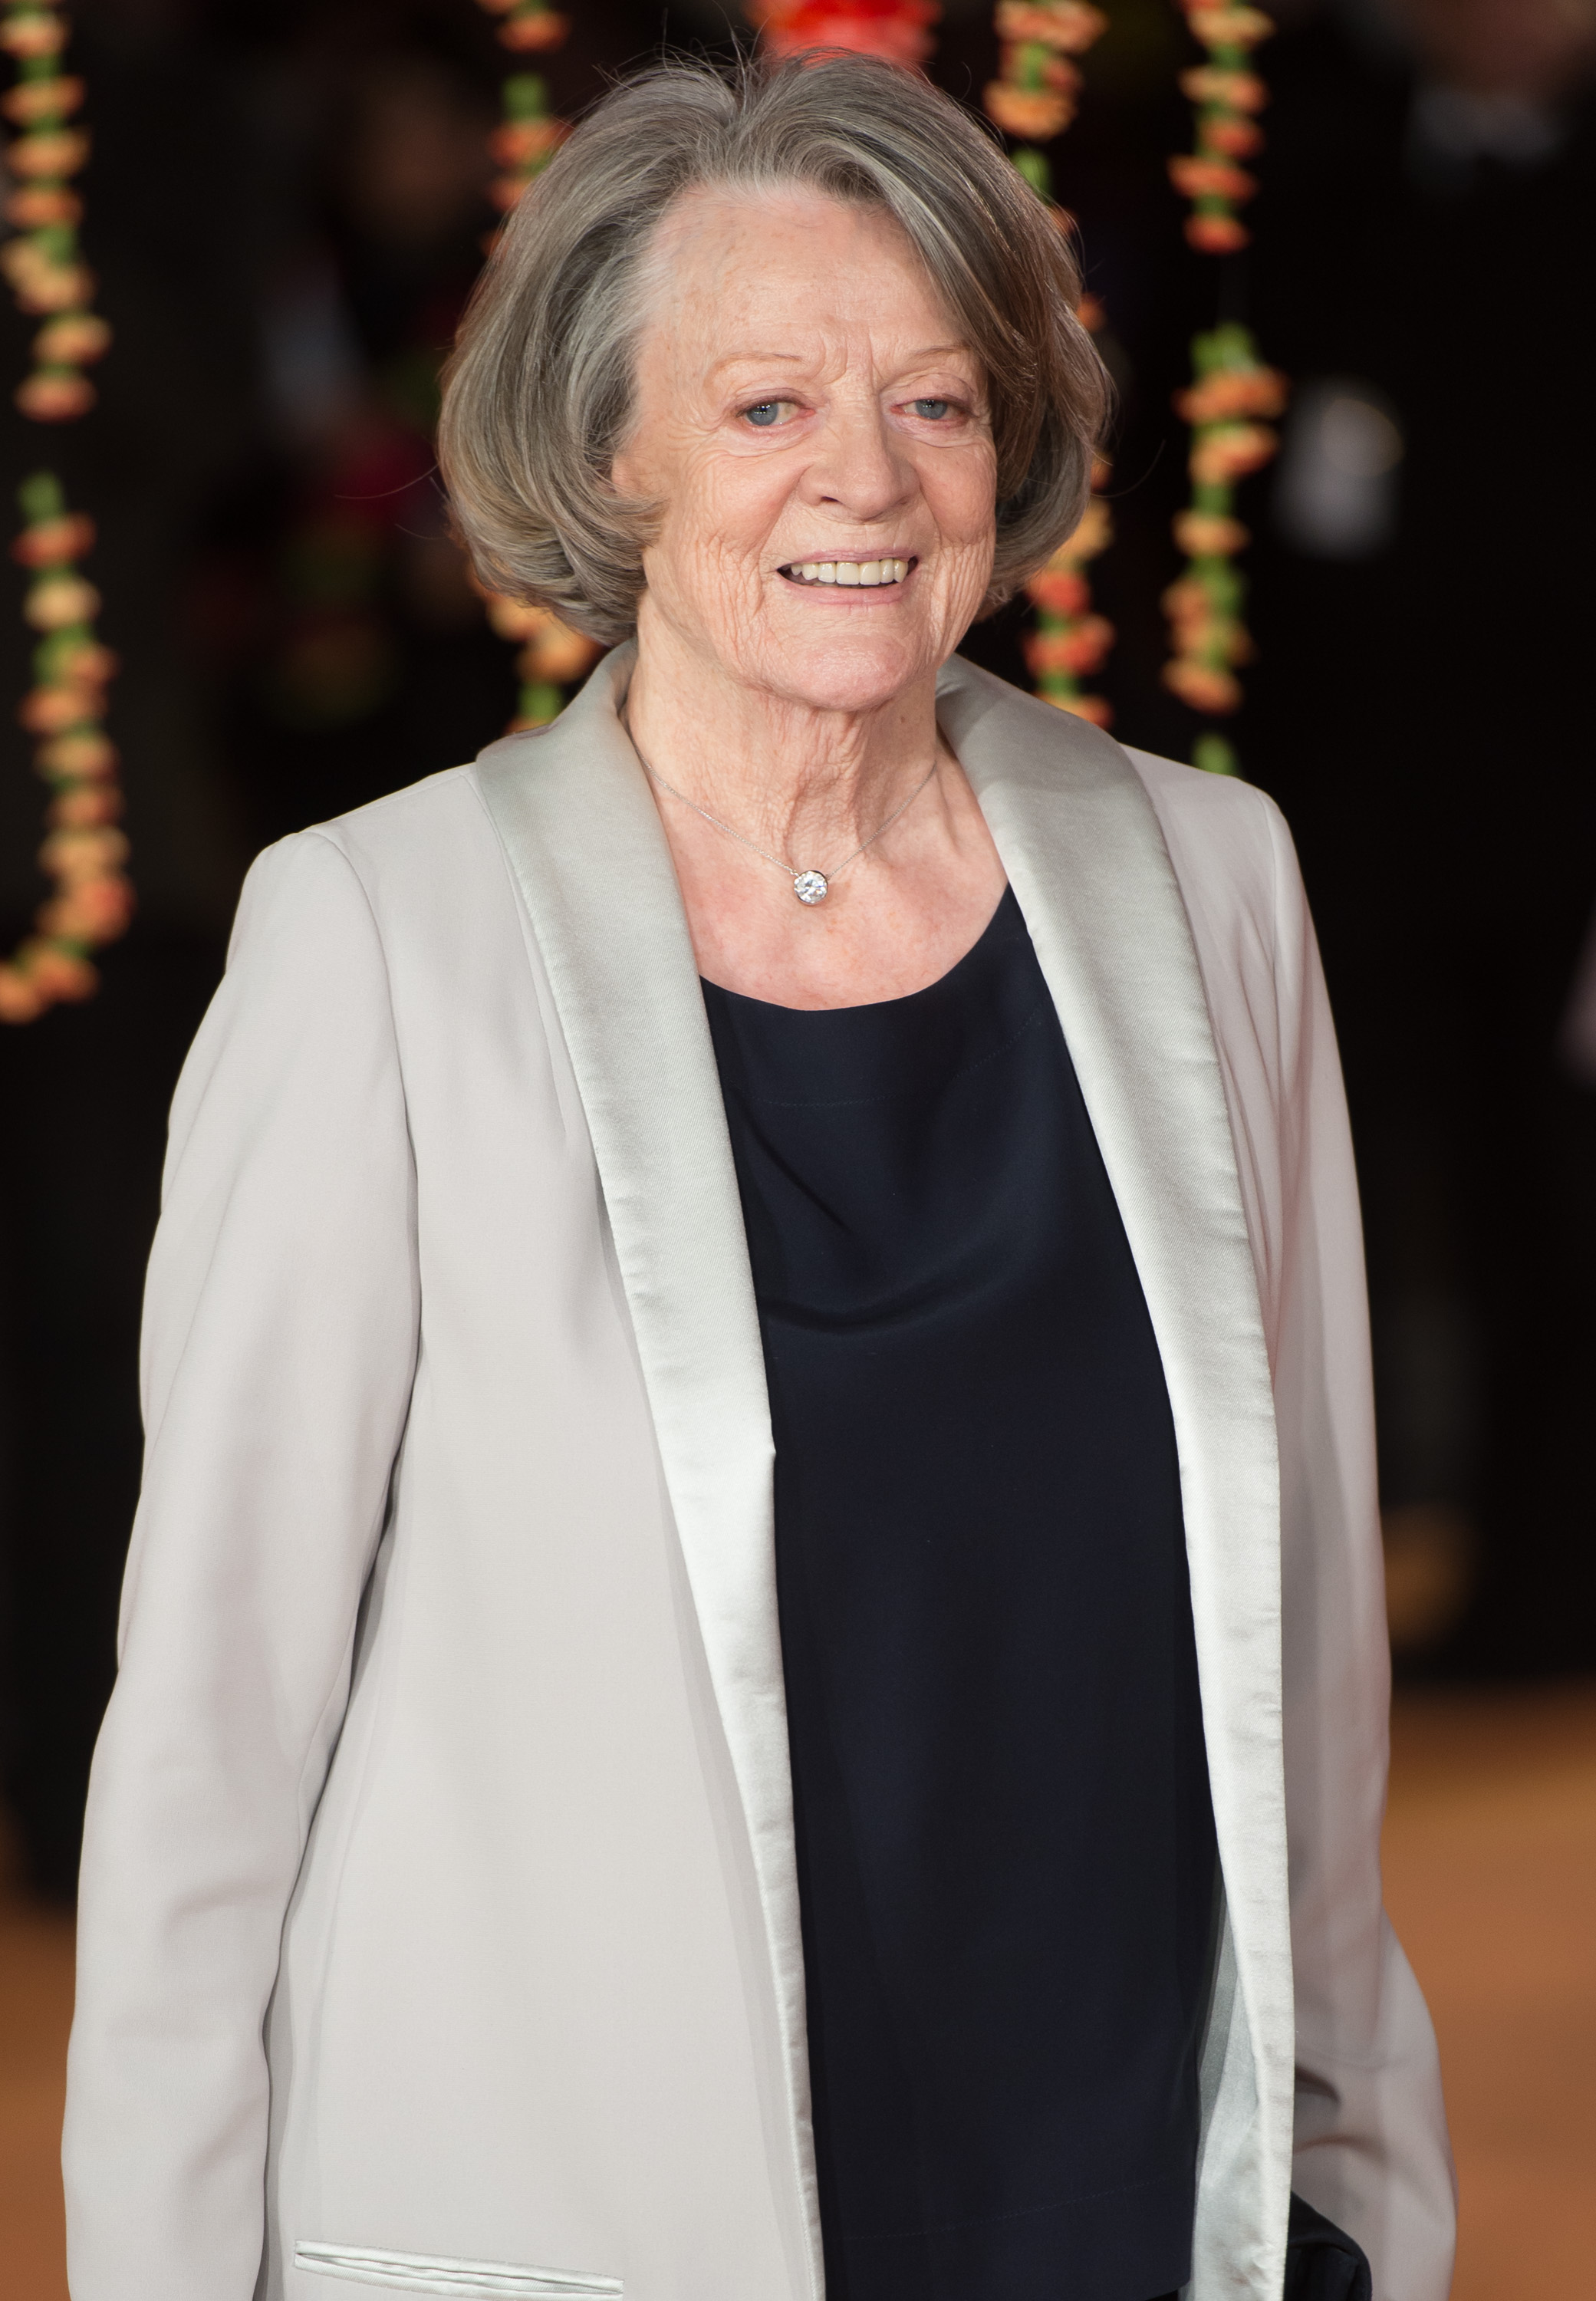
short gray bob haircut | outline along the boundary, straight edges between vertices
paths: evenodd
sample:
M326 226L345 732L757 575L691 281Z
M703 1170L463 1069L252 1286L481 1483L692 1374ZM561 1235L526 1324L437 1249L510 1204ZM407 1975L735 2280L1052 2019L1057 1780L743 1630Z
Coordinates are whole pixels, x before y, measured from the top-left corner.
M667 61L618 84L588 113L520 201L471 302L446 374L438 451L456 516L480 576L492 590L543 604L597 640L616 642L634 629L650 514L616 495L609 473L631 425L636 339L648 308L647 257L663 218L682 196L705 185L761 191L801 186L894 217L986 373L996 451L998 500L995 565L983 613L1001 605L1073 531L1084 507L1093 454L1107 416L1110 388L1094 347L1074 314L1081 280L1066 237L988 132L963 108L916 74L856 54L821 54L784 63L745 62L730 77L698 62Z

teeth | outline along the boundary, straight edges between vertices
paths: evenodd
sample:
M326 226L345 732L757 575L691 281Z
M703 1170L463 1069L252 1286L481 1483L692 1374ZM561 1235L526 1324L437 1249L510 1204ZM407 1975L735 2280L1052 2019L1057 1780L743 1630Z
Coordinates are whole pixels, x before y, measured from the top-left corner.
M846 587L873 587L907 580L910 562L900 558L886 558L859 562L835 562L796 563L787 572L802 582L840 584Z

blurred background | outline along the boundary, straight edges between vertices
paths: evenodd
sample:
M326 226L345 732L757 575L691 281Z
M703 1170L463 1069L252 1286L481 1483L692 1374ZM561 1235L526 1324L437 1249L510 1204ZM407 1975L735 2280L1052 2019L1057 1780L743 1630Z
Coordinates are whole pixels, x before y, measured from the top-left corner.
M1398 1722L1389 1870L1393 1910L1439 2014L1466 2180L1463 2301L1596 2291L1596 794L1592 748L1596 0L1279 0L1253 247L1224 292L1293 388L1279 460L1243 489L1256 660L1232 732L1246 774L1281 800L1296 834L1318 921L1347 1069L1367 1223ZM72 1889L88 1757L111 1679L117 1588L138 1477L137 1325L171 1085L219 971L241 873L263 843L476 753L514 707L514 652L489 630L448 532L429 444L439 363L480 260L505 52L472 0L79 0L71 60L90 86L86 246L115 336L94 417L41 440L0 393L4 489L46 459L97 522L103 636L124 661L113 697L141 908L93 1000L0 1033L0 1759L10 1883L0 1924L0 2297L63 2295L53 2162ZM1109 489L1118 540L1091 575L1119 640L1100 679L1124 741L1187 758L1199 722L1159 683L1186 443L1170 402L1215 307L1215 266L1187 248L1165 159L1190 141L1176 73L1197 55L1173 0L1110 0L1076 124L1050 148L1057 194L1075 214L1123 404ZM542 71L556 113L579 112L612 72L662 46L724 54L747 24L708 1L590 0ZM16 728L0 741L0 950L18 941L37 902L40 792ZM990 6L947 0L931 72L973 105L997 64ZM0 562L0 699L28 685L21 569ZM1025 684L1015 610L973 632L965 652ZM0 297L0 374L22 375L31 327Z

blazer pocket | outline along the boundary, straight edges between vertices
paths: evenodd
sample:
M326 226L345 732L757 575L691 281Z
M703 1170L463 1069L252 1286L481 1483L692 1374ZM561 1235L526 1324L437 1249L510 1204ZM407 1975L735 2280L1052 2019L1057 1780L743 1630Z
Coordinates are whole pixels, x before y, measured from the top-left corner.
M297 2270L363 2284L420 2293L502 2297L502 2301L623 2301L623 2280L590 2273L456 2258L420 2255L301 2241L295 2247L294 2264Z

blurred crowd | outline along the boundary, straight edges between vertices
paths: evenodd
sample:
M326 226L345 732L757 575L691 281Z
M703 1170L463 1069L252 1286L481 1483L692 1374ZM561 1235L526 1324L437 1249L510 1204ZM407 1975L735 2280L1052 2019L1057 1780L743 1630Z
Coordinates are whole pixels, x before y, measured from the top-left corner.
M1197 328L1240 319L1294 385L1279 464L1249 485L1250 619L1259 647L1233 733L1246 774L1282 800L1303 851L1343 1042L1368 1222L1393 1638L1410 1672L1499 1676L1596 1668L1596 1473L1587 1439L1596 1363L1596 790L1585 733L1585 566L1596 505L1583 257L1596 216L1596 0L1279 0L1254 247L1219 272L1187 249L1165 162L1188 132L1175 76L1192 51L1171 0L1113 0L1077 122L1052 150L1057 192L1076 216L1122 404L1108 493L1118 540L1093 573L1119 640L1102 681L1124 741L1187 758L1199 723L1158 682L1184 449L1172 405ZM450 533L430 447L439 364L492 226L488 146L506 59L475 0L79 0L73 38L95 136L85 240L116 336L94 417L59 433L0 416L8 485L47 462L96 522L104 636L122 658L112 719L124 757L140 915L93 1001L0 1036L0 1764L37 1882L70 1892L88 1755L111 1676L117 1583L138 1478L136 1326L171 1088L221 965L239 876L262 844L476 752L514 707L514 653L489 627ZM611 72L667 46L725 54L747 27L712 1L596 0L540 66L557 112L577 112ZM38 793L17 730L0 771L0 921L10 946L35 903ZM947 0L931 71L973 101L995 63L990 6ZM0 693L26 686L20 569L0 599ZM1022 681L1017 610L973 632L965 651ZM28 322L0 312L6 372L22 373Z

